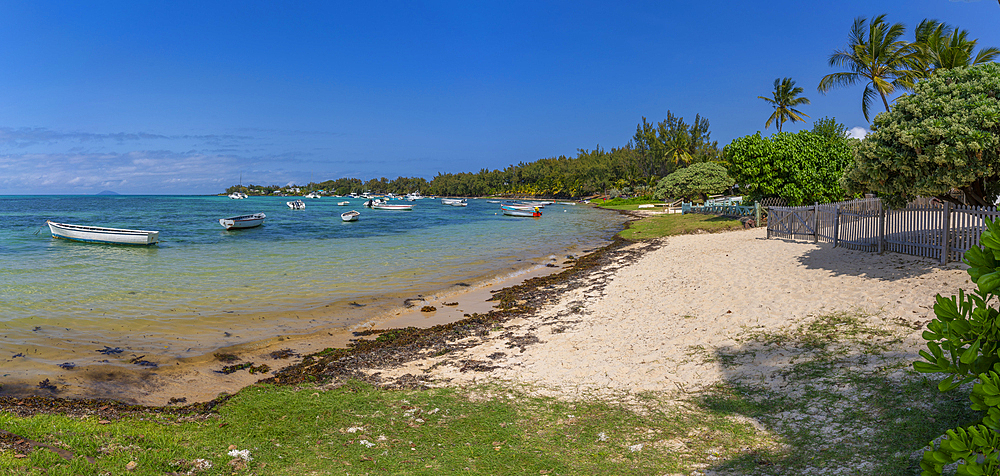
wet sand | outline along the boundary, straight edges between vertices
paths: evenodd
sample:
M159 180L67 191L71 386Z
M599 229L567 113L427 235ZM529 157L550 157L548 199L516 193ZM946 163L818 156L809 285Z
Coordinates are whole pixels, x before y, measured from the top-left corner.
M154 369L133 369L109 365L77 368L66 371L64 379L53 383L55 390L40 388L34 382L16 383L4 382L5 394L50 396L74 399L87 398L116 400L124 403L155 406L174 404L182 405L210 401L223 394L231 394L260 380L272 377L281 369L301 362L302 357L329 348L347 348L360 332L373 329L422 328L459 321L472 314L490 312L496 303L490 301L494 291L516 285L535 277L548 275L560 270L566 259L551 258L533 263L526 268L512 273L506 272L478 283L461 283L450 290L428 296L414 295L399 299L399 307L387 309L361 307L357 310L370 316L361 323L345 328L330 328L306 335L282 336L220 349L212 354L227 354L234 357L233 362L223 362L213 355L162 362ZM220 372L227 366L242 365L267 365L268 371L253 373L245 368L227 374ZM434 311L423 311L425 306L434 307Z

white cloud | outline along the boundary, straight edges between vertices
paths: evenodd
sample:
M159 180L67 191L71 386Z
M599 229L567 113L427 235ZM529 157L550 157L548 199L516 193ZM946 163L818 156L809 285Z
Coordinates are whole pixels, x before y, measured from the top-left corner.
M870 133L870 131L863 127L852 127L847 133L848 137L852 138L863 139L866 135Z

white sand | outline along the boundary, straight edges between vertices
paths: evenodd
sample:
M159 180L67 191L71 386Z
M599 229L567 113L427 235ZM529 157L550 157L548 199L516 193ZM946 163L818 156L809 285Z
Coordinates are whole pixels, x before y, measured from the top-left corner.
M786 330L812 317L843 311L864 311L875 326L890 326L904 335L895 356L912 360L923 346L919 328L933 318L934 294L952 295L961 287L971 288L963 263L941 266L932 260L890 253L884 255L833 248L831 244L765 239L764 228L744 231L667 237L658 249L642 253L638 260L624 259L592 271L587 279L594 284L559 293L558 301L529 316L506 322L505 332L495 332L474 347L390 369L372 369L386 379L408 374L424 375L445 386L489 380L529 384L542 392L569 397L596 394L616 394L646 391L696 391L728 377L717 359L705 358L741 346L738 338L750 329ZM754 361L740 367L740 372L765 374L774 368L773 356L758 355ZM497 367L489 372L460 371L463 361L478 360ZM539 342L522 344L532 336Z

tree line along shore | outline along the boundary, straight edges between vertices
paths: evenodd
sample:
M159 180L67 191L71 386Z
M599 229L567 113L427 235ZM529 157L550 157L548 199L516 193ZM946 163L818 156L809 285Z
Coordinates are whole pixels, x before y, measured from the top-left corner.
M851 138L846 126L827 116L814 121L812 128L793 133L782 131L784 122L799 122L810 116L800 109L810 103L792 77L776 78L771 96L760 96L773 111L763 125L775 125L778 132L765 138L760 132L740 137L722 147L711 138L709 119L696 115L690 123L668 111L664 120L655 123L642 118L629 142L620 147L579 149L575 157L559 156L479 172L439 173L430 180L419 177L369 179L342 178L299 186L236 185L225 190L253 195L324 193L334 195L369 192L403 194L418 191L426 195L574 198L597 196L638 198L700 200L711 194L731 192L752 200L770 199L772 203L792 205L836 201L873 193L895 206L918 197L934 197L967 205L992 206L1000 193L1000 65L993 61L1000 55L996 47L980 47L965 29L927 18L913 29L913 40L906 39L906 26L881 16L855 19L846 45L829 56L829 66L844 70L823 76L816 91L825 94L838 87L864 85L860 106L866 119L872 120L869 133L861 139ZM875 115L878 101L885 110Z

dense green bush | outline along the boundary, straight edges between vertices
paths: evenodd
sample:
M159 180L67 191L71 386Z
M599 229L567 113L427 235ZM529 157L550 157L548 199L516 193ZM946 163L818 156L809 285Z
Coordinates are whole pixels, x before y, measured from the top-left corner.
M661 179L657 185L654 195L657 199L675 198L692 199L697 197L705 200L708 195L722 193L731 188L734 182L727 172L726 168L718 163L713 162L693 163L689 167L682 168Z
M871 133L860 143L856 160L845 171L843 185L853 192L876 192L894 206L898 206L917 196L938 196L948 200L947 193L954 188L964 191L971 205L991 206L1000 192L1000 64L989 63L974 67L937 71L930 79L917 83L913 94L899 97L890 111L879 114L875 119Z
M923 334L929 350L919 352L926 361L913 362L914 370L926 373L943 373L949 375L938 385L941 391L955 390L961 384L975 381L970 397L973 410L987 412L979 424L947 431L940 445L925 453L921 466L923 475L940 475L945 465L960 461L965 463L958 466L958 475L1000 474L1000 362L1000 314L995 307L1000 278L998 267L1000 255L1000 221L987 221L987 229L981 236L982 246L973 247L964 255L971 279L978 288L971 294L962 293L949 299L937 295L934 310L936 316Z
M780 197L793 206L816 202L825 203L845 199L846 191L840 186L840 179L846 166L852 162L852 142L857 141L841 136L809 131L801 131L794 134L783 132L764 139L760 133L738 138L724 148L723 152L729 174L736 182L746 202L750 202L771 197Z

